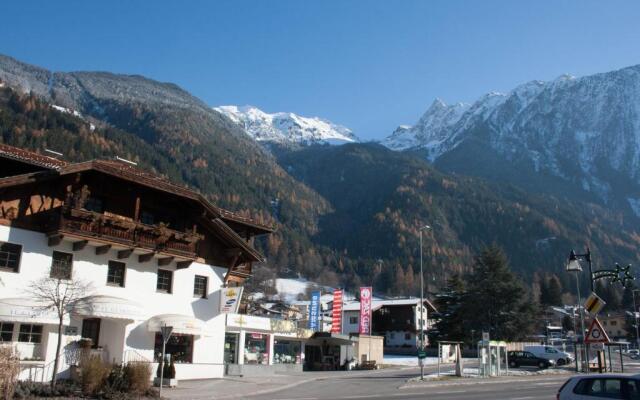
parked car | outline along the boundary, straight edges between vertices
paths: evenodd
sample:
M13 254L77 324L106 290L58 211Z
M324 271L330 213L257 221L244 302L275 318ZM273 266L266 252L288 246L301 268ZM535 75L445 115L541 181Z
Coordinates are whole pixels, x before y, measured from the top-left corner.
M526 351L508 351L508 363L511 368L517 368L523 366L530 366L537 367L541 369L544 369L555 366L555 361L535 356L533 353Z
M631 349L627 351L627 354L630 358L634 359L636 359L640 358L640 350L636 349Z
M539 345L534 345L530 346L525 346L523 350L533 353L535 356L555 361L556 365L563 365L572 363L574 358L571 354L557 349L551 346Z
M617 399L640 400L640 375L633 376L616 374L601 374L603 375L576 376L569 379L561 386L556 396L557 400L576 400L599 399Z

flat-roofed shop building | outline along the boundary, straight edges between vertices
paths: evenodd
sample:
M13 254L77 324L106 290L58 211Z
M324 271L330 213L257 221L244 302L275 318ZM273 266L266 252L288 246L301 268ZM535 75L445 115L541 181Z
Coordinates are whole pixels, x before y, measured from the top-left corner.
M224 376L225 316L219 313L219 294L221 287L240 285L251 273L252 263L262 261L263 257L253 248L253 237L271 232L270 228L212 205L200 194L121 161L109 160L70 163L0 144L0 340L18 348L22 361L24 374L41 374L37 379L50 380L57 339L57 319L54 311L44 310L27 293L34 281L54 273L88 283L91 288L64 323L60 377L68 376L71 358L81 338L91 339L93 353L109 361L124 362L137 360L155 362L159 360L161 344L159 327L165 324L174 326L174 333L166 348L176 362L176 379L212 378Z

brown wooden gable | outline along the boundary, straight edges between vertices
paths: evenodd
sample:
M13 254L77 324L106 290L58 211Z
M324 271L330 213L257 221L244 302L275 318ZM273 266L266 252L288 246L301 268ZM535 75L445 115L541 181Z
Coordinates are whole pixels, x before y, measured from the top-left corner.
M172 239L164 244L165 260L174 254L188 258L189 251L193 250L196 255L213 264L226 266L236 272L234 276L248 276L251 262L265 259L247 241L225 223L221 210L204 200L201 195L152 176L134 172L128 167L120 167L111 162L92 161L87 163L71 164L56 171L35 172L0 179L0 222L51 234L54 243L65 235L79 238L77 242L86 244L87 235L106 246L113 244L121 246L144 246L153 252L155 243L168 235ZM154 212L161 211L174 217L172 221L164 221L161 217L153 227L140 222L145 209ZM106 209L99 213L85 210L90 197L103 199ZM253 224L244 232L269 231L258 224ZM239 225L244 218L239 218L232 223ZM176 221L182 222L181 226L171 226ZM232 213L224 213L225 217L231 218ZM198 237L197 244L193 243L194 237Z

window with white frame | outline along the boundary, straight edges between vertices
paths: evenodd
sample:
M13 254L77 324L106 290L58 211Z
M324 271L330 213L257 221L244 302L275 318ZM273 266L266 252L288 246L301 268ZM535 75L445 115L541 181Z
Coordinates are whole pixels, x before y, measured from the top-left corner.
M11 243L5 242L0 242L0 270L18 273L19 271L19 267L21 255L22 246L18 244Z
M172 284L173 272L168 270L159 269L157 273L157 292L170 293L172 292Z
M51 278L64 279L71 279L72 274L73 254L62 252L57 251L53 251L52 258L52 262L50 274Z
M207 297L208 287L208 278L205 276L195 275L194 282L194 296L196 297L205 298Z
M126 264L122 262L114 261L109 261L108 264L107 285L111 286L115 286L124 287L125 285L125 276Z

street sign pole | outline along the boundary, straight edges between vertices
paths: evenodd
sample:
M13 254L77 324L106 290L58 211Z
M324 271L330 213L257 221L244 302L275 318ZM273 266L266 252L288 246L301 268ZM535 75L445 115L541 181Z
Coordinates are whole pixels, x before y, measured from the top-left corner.
M163 342L162 347L162 354L160 362L160 378L159 395L160 399L162 396L162 391L164 375L164 363L165 359L166 345L171 335L173 330L173 326L167 326L166 324L160 328Z

